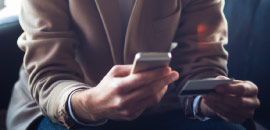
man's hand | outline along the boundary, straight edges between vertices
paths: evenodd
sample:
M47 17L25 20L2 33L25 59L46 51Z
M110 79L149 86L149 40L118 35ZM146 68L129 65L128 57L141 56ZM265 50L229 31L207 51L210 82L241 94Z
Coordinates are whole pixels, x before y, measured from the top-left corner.
M201 106L201 110L204 115L212 115L208 113L212 113L213 116L213 112L218 116L225 120L226 121L234 123L243 123L246 119L251 118L254 114L255 109L259 107L260 106L260 102L258 98L257 99L258 90L257 86L253 83L249 81L242 81L236 80L231 83L226 85L217 86L216 91L216 93L213 93L209 94L202 98ZM217 77L218 79L223 78L221 77Z
M113 67L96 87L89 89L77 92L73 95L71 103L73 110L75 114L80 120L85 122L90 121L96 121L105 119L120 120L131 120L135 119L141 115L146 108L159 103L161 99L164 95L167 90L168 85L178 79L179 76L177 72L173 71L168 67L165 67L145 72L133 74L129 74L133 65L120 65Z

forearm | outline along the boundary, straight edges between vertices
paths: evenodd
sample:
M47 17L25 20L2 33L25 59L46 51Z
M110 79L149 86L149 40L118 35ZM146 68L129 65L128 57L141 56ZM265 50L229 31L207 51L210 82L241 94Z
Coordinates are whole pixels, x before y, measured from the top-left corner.
M90 89L79 89L75 90L69 95L68 100L68 111L73 120L78 124L84 126L97 126L105 124L107 122L107 118L104 117L104 115L95 115L96 112L90 108L88 107L90 106L95 107L94 99L93 88Z
M49 117L54 121L68 126L68 122L66 120L69 118L67 113L65 107L69 94L76 89L81 88L88 88L91 86L84 84L84 77L79 64L75 59L76 56L75 51L76 47L79 43L76 36L76 33L72 30L70 20L68 9L68 2L64 0L49 0L45 1L37 0L22 0L22 8L19 17L20 23L24 31L24 33L19 37L18 44L21 50L25 51L24 62L24 67L29 75L29 89L34 100L36 101L44 115Z
M90 86L87 85L76 81L68 80L61 80L57 82L56 82L49 87L54 87L55 89L51 91L42 91L42 93L43 93L39 99L40 102L39 103L40 108L44 115L49 117L52 121L57 122L64 125L69 128L75 125L74 121L71 120L71 118L68 113L67 108L67 104L68 98L71 92L78 89L86 89L90 87ZM48 95L45 94L48 93Z

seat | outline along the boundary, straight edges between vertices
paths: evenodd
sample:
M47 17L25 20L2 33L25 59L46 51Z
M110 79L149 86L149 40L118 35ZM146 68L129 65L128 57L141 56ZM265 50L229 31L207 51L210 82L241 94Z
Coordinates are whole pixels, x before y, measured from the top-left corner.
M229 53L229 60L228 62L229 76L237 79L246 80L250 80L257 84L259 88L259 92L258 96L261 102L261 107L256 110L254 118L255 120L270 130L270 122L269 118L270 114L270 99L268 94L270 94L270 82L268 81L270 76L270 60L269 55L270 57L270 0L226 0L226 3L224 11L228 21L229 33L229 42L226 48Z

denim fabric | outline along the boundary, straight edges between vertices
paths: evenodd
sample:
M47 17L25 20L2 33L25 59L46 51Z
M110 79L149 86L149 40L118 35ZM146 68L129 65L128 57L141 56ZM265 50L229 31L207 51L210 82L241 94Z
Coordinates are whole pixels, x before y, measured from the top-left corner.
M75 130L129 130L245 130L242 125L236 124L228 123L221 120L211 120L213 119L204 122L197 120L190 120L177 113L171 113L164 115L145 118L140 118L134 121L110 121L106 124L102 126L96 127L84 127L78 128ZM66 128L58 124L54 123L48 118L44 118L39 125L38 130L67 130Z

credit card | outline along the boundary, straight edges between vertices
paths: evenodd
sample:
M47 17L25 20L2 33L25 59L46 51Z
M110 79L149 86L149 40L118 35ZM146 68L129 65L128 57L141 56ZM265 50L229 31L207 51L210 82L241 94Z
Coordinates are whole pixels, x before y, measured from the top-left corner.
M231 83L234 80L232 79L221 79L223 80L217 79L204 79L202 80L190 80L186 82L186 83L181 90L178 95L179 96L192 96L203 95L207 94L211 92L215 92L216 85L217 86L219 85Z

